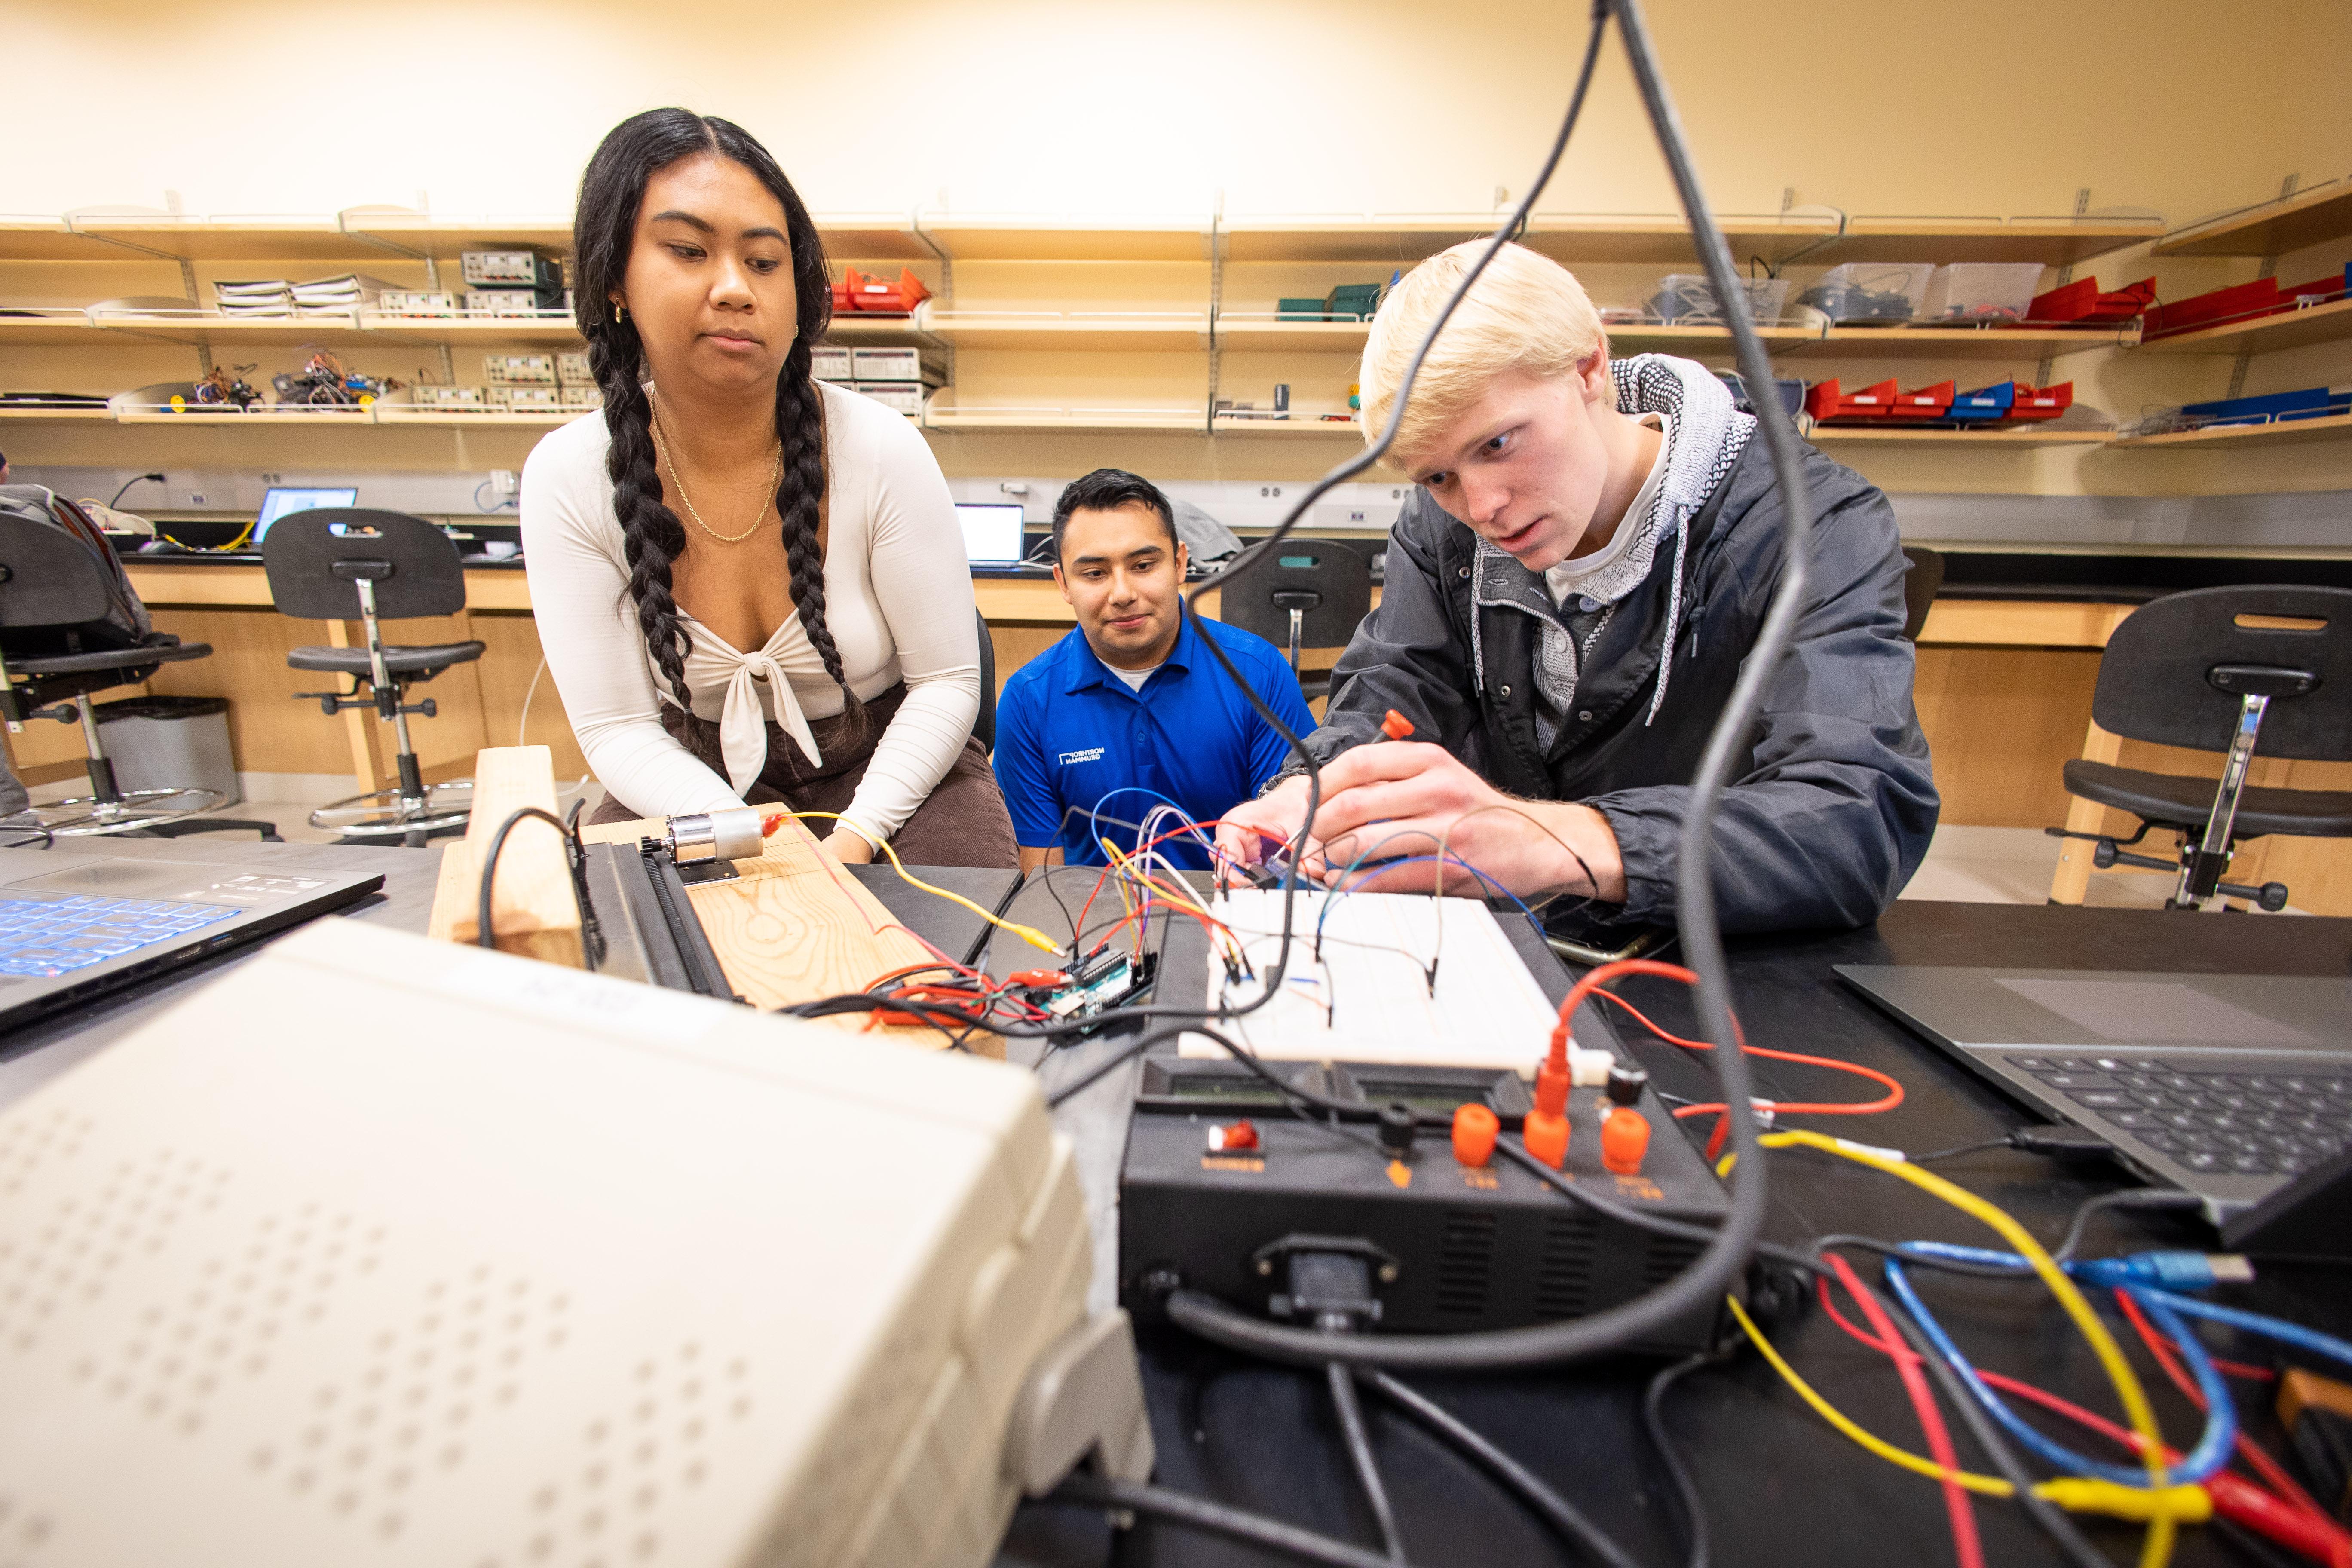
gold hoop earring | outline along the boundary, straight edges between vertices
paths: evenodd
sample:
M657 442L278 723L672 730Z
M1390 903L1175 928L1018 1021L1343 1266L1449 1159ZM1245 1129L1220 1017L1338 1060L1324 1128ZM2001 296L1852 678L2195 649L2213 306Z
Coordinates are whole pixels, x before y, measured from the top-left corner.
M616 303L614 308L615 323L625 323L627 320L627 310L625 303Z

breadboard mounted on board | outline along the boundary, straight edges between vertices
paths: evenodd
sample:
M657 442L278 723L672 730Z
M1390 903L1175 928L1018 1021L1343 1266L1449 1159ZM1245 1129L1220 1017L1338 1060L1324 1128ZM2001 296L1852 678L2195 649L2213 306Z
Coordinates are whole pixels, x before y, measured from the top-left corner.
M1471 900L1382 893L1328 894L1301 889L1295 896L1292 947L1281 994L1259 1008L1229 1019L1224 1026L1262 1058L1528 1070L1542 1053L1555 1012L1486 907ZM1257 1002L1281 947L1283 892L1244 889L1214 904L1213 912L1238 940L1249 967L1238 978L1212 973L1211 1000L1217 1006L1237 1009ZM1185 1057L1223 1057L1223 1049L1202 1036L1186 1035L1180 1047Z

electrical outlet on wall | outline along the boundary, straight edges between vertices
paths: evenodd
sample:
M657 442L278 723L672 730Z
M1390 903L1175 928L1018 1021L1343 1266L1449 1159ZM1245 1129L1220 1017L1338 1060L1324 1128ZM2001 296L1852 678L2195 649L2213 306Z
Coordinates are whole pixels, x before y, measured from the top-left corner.
M191 489L188 493L188 500L187 504L191 507L204 507L208 505L207 497L204 491Z
M501 497L509 497L516 494L519 487L516 470L492 470L490 479L493 493Z
M269 471L263 471L260 476L261 481L266 488L280 487L283 483L282 473Z

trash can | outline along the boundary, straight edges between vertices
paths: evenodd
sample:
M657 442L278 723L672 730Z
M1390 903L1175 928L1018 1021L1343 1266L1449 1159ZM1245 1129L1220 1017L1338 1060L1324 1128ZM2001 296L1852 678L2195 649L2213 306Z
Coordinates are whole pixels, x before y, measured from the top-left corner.
M101 743L112 763L120 789L202 788L221 792L220 806L237 805L242 799L226 721L229 703L225 698L152 696L108 701L95 706Z

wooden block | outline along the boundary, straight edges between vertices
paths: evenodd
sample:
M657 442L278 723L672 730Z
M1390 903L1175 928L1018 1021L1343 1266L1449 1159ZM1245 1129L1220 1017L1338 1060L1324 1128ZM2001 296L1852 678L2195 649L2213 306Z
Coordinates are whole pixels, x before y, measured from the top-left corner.
M532 817L515 825L499 853L493 887L492 920L495 945L501 951L574 967L584 967L578 907L562 834L551 824ZM557 797L549 747L485 748L476 757L473 809L466 837L446 847L428 934L466 944L477 941L481 867L491 839L513 811L530 805L553 813Z
M803 826L789 817L767 841L761 858L737 862L738 879L690 887L689 899L730 984L756 1007L772 1009L860 991L889 971L933 960L922 944L825 852ZM589 841L630 844L660 831L656 820L592 826L583 831ZM946 1038L933 1027L900 1026L872 1029L904 1043L943 1047ZM1003 1043L992 1036L977 1035L969 1043L973 1052L1002 1058ZM866 1030L870 1016L844 1016L823 1021L851 1031Z

